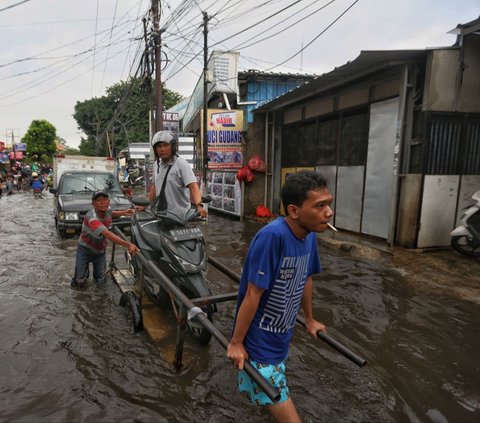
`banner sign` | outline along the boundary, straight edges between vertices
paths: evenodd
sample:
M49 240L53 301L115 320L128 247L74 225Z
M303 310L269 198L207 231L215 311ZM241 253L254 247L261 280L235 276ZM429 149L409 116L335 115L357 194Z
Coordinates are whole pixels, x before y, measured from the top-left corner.
M211 203L207 207L213 209L237 216L240 216L241 212L241 202L242 196L240 183L236 178L236 172L212 171L207 171L207 193L211 195L213 199ZM203 176L201 171L194 171L200 184L201 193L204 191Z
M207 116L208 127L207 131L208 137L208 145L209 169L238 169L242 167L243 160L242 141L243 119L243 111L239 110L213 109L209 109Z
M5 142L0 141L0 152L4 151L5 149Z
M238 70L239 52L229 52L213 51L208 61L207 68L207 95L209 99L212 94L217 93L238 94ZM191 130L190 125L203 106L203 89L204 91L203 75L201 75L190 98L188 105L183 116L183 130Z
M9 160L9 154L7 153L0 153L0 163L7 163Z
M162 112L163 120L163 129L169 131L176 133L179 131L179 113L173 112L164 112L166 111Z
M13 144L13 149L16 151L27 151L27 145L24 143L16 143L18 144Z
M210 92L217 92L236 94L238 90L238 66L239 52L229 52L213 51L208 63L208 68L211 73L213 85Z
M17 160L21 160L25 157L24 156L23 152L16 152L14 153L13 151L9 153L9 156L10 160L16 159Z

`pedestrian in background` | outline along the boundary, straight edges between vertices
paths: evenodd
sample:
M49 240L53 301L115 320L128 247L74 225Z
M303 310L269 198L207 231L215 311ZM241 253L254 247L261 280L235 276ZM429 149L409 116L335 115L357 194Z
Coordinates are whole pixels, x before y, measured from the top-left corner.
M300 419L290 395L285 376L285 361L288 355L290 342L300 305L303 309L308 332L315 337L318 330L325 331L324 325L314 319L312 311L313 275L321 272L321 266L317 249L316 233L325 231L333 214L331 207L332 197L328 191L325 178L317 172L300 172L287 177L281 193L282 200L287 216L279 218L262 228L251 242L242 272L237 304L233 334L227 349L227 355L239 369L238 378L239 390L248 394L252 403L259 405L266 405L277 422L299 422ZM273 403L243 369L246 358L250 360L252 365L279 390L281 397L277 403Z
M93 275L95 282L104 282L106 271L106 253L107 239L128 249L129 253L133 255L140 251L137 246L123 239L112 232L108 228L112 222L112 219L121 216L130 216L135 213L134 209L130 209L114 211L109 207L110 203L109 194L104 191L97 191L92 196L92 209L85 215L79 240L76 253L75 272L70 284L73 287L83 286L86 282L89 276L89 264L92 263L93 267Z
M8 196L12 194L14 189L13 178L10 174L7 178L6 185L6 192Z

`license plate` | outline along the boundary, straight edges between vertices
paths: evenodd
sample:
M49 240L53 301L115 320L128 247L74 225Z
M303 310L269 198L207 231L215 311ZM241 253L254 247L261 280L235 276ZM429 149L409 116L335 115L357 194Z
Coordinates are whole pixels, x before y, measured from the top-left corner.
M66 229L65 232L71 234L73 234L77 231L74 229Z
M182 229L173 229L169 231L171 236L174 241L181 241L201 238L203 235L200 229L198 228L186 228Z

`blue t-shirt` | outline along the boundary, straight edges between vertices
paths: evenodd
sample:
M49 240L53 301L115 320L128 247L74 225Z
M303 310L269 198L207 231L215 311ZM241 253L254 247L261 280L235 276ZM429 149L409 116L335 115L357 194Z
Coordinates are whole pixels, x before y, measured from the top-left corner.
M242 273L237 305L237 313L246 293L248 281L265 290L262 296L256 313L245 338L244 345L251 359L260 363L277 364L286 359L289 345L298 312L300 308L306 281L308 277L321 272L321 266L318 253L315 233L311 233L303 240L299 240L292 232L284 218L278 218L259 231L251 242Z

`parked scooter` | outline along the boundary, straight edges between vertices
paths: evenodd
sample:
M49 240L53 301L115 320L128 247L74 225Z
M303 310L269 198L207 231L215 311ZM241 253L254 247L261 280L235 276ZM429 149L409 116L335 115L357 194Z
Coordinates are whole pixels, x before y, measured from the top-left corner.
M131 219L131 241L139 247L145 257L150 260L178 286L187 297L191 299L210 296L211 293L204 275L207 265L207 259L204 239L201 230L191 223L199 218L198 210L194 209L185 210L181 209L158 211L153 207L148 211L136 213ZM153 300L158 303L164 303L170 298L154 276L144 269L143 287ZM196 340L202 345L208 345L212 334L194 319L188 321L188 328ZM133 257L127 257L133 274L138 276L141 267L140 262ZM135 196L130 199L134 205L144 207L150 204L146 197ZM216 307L210 305L201 307L211 321ZM208 196L201 201L206 204L211 201L212 197Z
M139 174L139 172L138 168L136 168L129 171L128 172L127 181L130 186L143 186L144 184L144 176Z
M463 254L471 256L480 256L480 190L473 194L472 199L476 202L471 206L467 207L465 213L462 215L461 220L462 225L456 228L450 233L451 238L451 246L457 251Z

